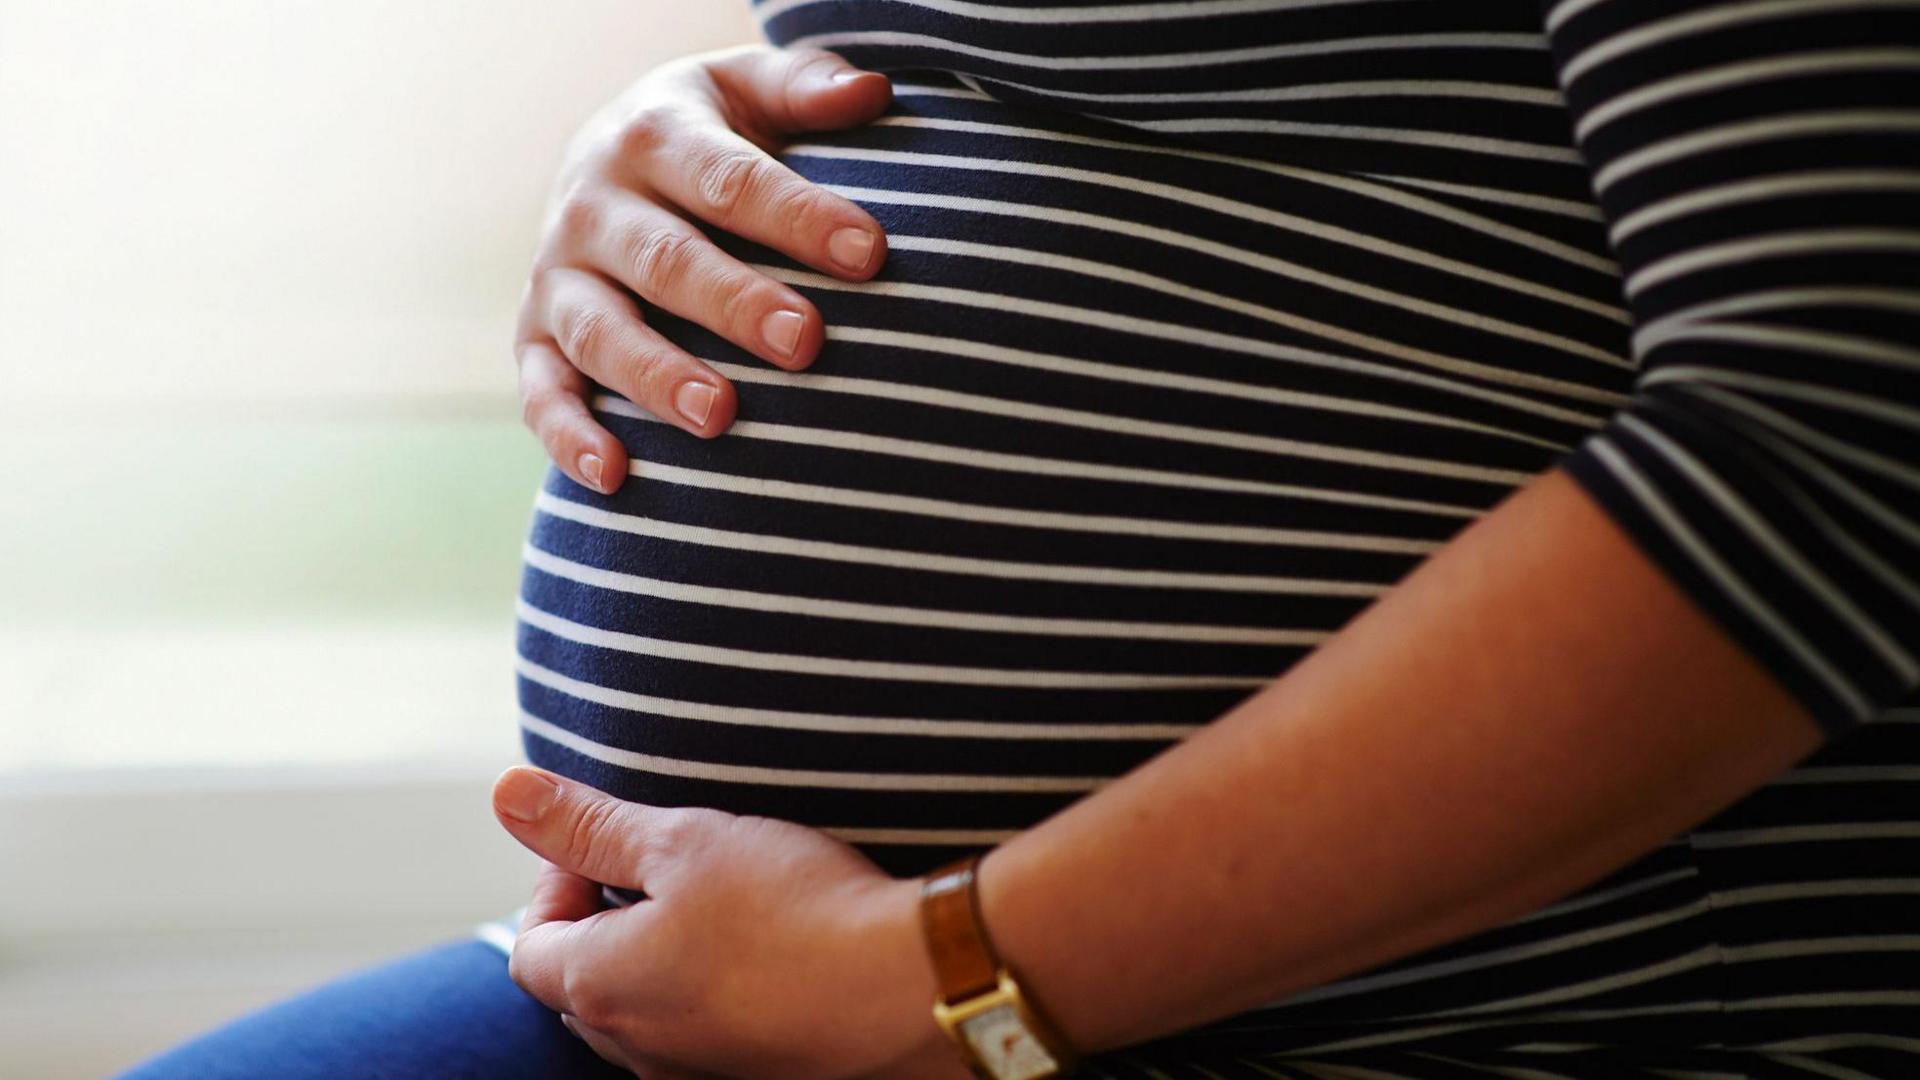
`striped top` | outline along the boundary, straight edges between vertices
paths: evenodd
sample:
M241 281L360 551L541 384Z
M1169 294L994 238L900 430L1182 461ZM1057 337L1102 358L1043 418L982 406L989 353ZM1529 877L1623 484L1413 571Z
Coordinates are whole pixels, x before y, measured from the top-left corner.
M551 473L538 499L520 600L520 701L530 757L628 799L776 816L826 828L898 874L916 873L1028 827L1211 720L1315 647L1484 510L1543 469L1564 467L1675 582L1802 701L1832 738L1811 759L1718 817L1555 906L1475 936L1166 1040L1093 1060L1090 1074L1126 1076L1519 1076L1920 1075L1920 714L1895 709L1920 687L1920 0L1561 0L1209 0L1097 3L942 0L765 0L756 11L773 42L824 47L895 77L897 105L877 123L789 147L789 165L868 208L889 234L890 261L873 283L844 284L730 237L722 245L811 297L830 329L812 370L787 374L660 312L652 321L740 386L740 419L723 439L701 442L610 396L594 404L633 455L633 479L606 498Z

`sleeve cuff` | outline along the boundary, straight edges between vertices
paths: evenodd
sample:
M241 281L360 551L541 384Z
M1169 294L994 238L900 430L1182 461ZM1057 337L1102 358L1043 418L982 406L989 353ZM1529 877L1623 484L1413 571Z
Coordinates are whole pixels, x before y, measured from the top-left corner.
M1830 738L1911 699L1920 674L1912 645L1920 636L1913 610L1897 593L1903 588L1917 591L1914 566L1881 556L1834 492L1710 413L1663 395L1644 395L1559 463L1663 572L1798 700Z

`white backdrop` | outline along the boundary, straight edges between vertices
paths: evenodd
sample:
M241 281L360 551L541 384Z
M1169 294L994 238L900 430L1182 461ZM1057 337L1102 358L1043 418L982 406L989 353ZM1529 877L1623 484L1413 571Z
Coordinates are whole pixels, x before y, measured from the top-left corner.
M577 122L646 67L668 56L748 39L743 0L0 0L0 407L12 413L59 397L145 409L174 397L342 397L504 393L507 329L555 156Z
M746 39L745 0L0 0L0 1077L42 1080L101 1077L190 1032L323 977L454 934L523 900L532 865L489 820L485 784L513 752L509 631L513 565L540 452L516 426L508 332L558 149L587 112L656 61Z

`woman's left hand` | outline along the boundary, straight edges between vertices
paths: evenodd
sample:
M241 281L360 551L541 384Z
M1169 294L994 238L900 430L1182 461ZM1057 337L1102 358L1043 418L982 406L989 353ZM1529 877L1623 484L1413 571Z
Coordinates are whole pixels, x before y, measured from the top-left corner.
M918 923L918 882L893 878L848 845L820 831L787 822L702 809L656 807L624 801L536 768L517 767L502 775L492 793L496 816L518 841L546 860L510 960L510 974L523 989L556 1011L604 1058L648 1080L694 1076L820 1080L851 1077L960 1080L969 1073L930 1017L935 982ZM644 892L646 898L626 908L604 908L600 884Z

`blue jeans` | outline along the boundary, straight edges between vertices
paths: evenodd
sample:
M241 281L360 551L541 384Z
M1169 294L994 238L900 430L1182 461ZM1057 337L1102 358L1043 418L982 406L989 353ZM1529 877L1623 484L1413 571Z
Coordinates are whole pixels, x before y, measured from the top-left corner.
M431 1077L440 1080L632 1080L631 1074L607 1064L563 1027L556 1015L511 982L503 953L478 940L463 940L432 948L338 980L246 1016L169 1051L125 1073L120 1080L415 1080Z

